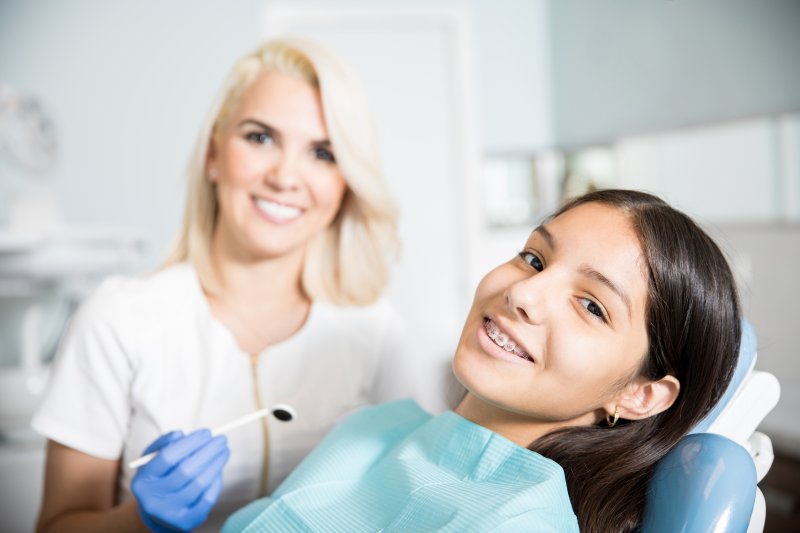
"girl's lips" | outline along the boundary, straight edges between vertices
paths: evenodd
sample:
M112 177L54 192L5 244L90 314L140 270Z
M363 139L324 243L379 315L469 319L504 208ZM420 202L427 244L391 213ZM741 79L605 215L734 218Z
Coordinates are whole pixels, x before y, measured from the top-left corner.
M485 318L482 327L478 327L478 342L482 349L489 355L497 359L518 364L535 364L532 357L516 345L517 344L490 319ZM504 345L502 347L497 343L499 342Z

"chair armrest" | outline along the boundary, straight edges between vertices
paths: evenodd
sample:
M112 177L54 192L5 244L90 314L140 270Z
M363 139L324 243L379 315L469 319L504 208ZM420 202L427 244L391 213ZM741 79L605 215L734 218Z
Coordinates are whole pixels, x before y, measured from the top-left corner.
M746 446L755 464L757 475L757 482L760 482L768 472L774 460L774 454L771 439L766 435L760 432L756 431L749 438Z
M749 526L746 533L762 533L764 528L766 515L766 506L765 499L762 492L757 487L756 492L756 496L753 510Z

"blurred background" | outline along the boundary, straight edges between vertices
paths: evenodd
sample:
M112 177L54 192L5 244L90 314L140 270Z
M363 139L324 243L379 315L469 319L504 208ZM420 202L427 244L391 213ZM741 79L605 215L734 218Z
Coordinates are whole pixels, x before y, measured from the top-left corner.
M100 0L0 0L0 518L3 531L31 531L39 504L44 445L27 427L66 321L84 296L106 275L157 269L177 230L183 207L183 169L202 118L231 63L264 39L287 34L311 36L336 50L363 80L375 118L386 176L401 208L404 251L388 294L408 321L419 347L414 355L424 377L445 369L479 276L519 251L532 227L567 197L593 188L626 187L653 191L696 218L719 240L737 273L745 313L759 337L758 368L776 374L782 385L781 401L759 428L773 439L777 460L762 486L768 502L767 532L797 527L800 474L800 310L800 2L794 0L454 0L433 4L420 0L343 1L195 0L108 2Z

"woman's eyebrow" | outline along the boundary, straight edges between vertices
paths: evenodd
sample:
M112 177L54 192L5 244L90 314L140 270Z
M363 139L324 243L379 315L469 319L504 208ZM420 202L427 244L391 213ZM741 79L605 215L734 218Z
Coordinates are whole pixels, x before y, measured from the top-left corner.
M629 298L625 291L620 286L616 284L603 274L588 265L584 264L578 269L580 273L589 278L600 282L605 285L623 301L627 310L629 319L631 316L631 303Z
M312 145L319 148L331 149L332 145L329 139L323 139L316 141L312 141Z
M265 123L255 119L248 118L243 120L238 124L238 128L242 128L248 125L252 125L256 126L269 133L275 137L280 138L280 132L273 127Z
M278 140L281 138L281 133L275 128L267 124L256 119L249 118L241 121L238 125L239 128L249 125L254 125L266 131ZM312 140L309 144L315 147L329 149L333 148L332 147L331 141L326 138L316 140Z

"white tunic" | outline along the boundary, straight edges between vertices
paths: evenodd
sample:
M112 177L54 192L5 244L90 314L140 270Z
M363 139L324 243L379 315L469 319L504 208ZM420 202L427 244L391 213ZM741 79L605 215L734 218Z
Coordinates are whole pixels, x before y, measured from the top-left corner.
M264 408L281 402L293 406L298 416L288 423L268 416L269 444L268 491L272 491L322 438L338 419L359 406L413 395L412 381L402 360L403 329L395 311L385 300L366 307L340 307L314 302L305 324L294 336L261 352L254 367L250 356L239 348L233 336L211 313L193 267L182 263L147 277L130 278L116 277L105 281L75 315L57 353L52 380L32 423L33 428L51 440L102 459L122 459L119 493L121 502L131 498L130 483L133 473L126 464L139 456L148 444L166 431L212 428L258 409L254 385L256 381ZM206 526L217 529L228 514L257 497L263 464L263 427L257 421L227 433L232 454L224 472L224 491Z

